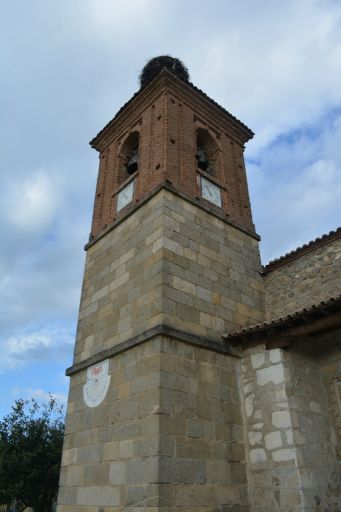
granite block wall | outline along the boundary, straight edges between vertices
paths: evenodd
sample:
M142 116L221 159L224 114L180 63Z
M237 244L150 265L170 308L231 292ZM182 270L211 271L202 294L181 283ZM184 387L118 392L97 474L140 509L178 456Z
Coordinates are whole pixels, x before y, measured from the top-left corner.
M74 511L79 509L90 512L109 509L120 510L124 506L134 503L151 510L158 505L158 466L157 459L161 441L158 435L158 418L160 399L160 357L156 342L137 347L110 360L109 373L111 377L110 387L104 400L99 406L92 408L87 407L83 399L83 387L86 381L86 370L80 371L71 377L66 426L58 502L58 511Z
M184 344L175 343L172 339L164 339L161 348L161 402L164 414L160 416L160 435L168 440L168 453L163 455L160 462L160 480L166 484L164 490L167 494L167 504L171 510L184 511L189 510L224 510L249 511L248 502L245 460L245 451L236 367L238 363L238 359Z
M267 319L271 320L311 306L339 295L341 288L341 230L337 238L327 239L316 247L312 246L309 251L304 252L298 257L292 260L284 261L280 266L267 270L264 277L266 293L266 303Z
M221 334L249 324L258 323L264 319L264 299L257 240L167 190L162 190L88 249L86 261L75 350L75 363L82 361L102 351L160 324L164 324L194 334L221 341Z
M244 403L244 419L245 435L248 445L247 453L251 508L252 512L299 511L304 510L300 489L297 456L294 446L294 431L297 427L297 419L290 406L286 388L287 372L284 361L284 353L278 349L266 351L264 346L261 345L246 353L242 365L242 385L241 389Z
M340 440L338 433L340 410L337 399L337 383L340 378L340 347L335 352L335 339L330 340L330 348L327 348L325 335L295 343L288 352L280 349L266 350L262 344L247 351L242 364L242 386L245 435L248 442L247 457L251 507L252 512L289 512L339 510L341 493L338 451ZM332 333L326 336L334 337L341 334Z
M318 347L321 348L320 353L320 365L323 382L326 388L328 397L329 414L334 430L333 434L336 447L336 457L340 464L341 462L341 353L340 348L341 334L341 330L339 329L324 334ZM328 350L324 350L327 346Z
M68 512L75 509L93 512L104 509L127 510L131 507L146 510L217 512L224 511L249 512L243 434L237 375L237 358L227 355L221 333L264 319L263 287L256 239L167 190L163 189L88 249L85 270L74 359L75 369L70 370L71 380L59 497L59 512ZM114 357L110 356L110 386L104 401L97 407L87 408L82 398L87 366L108 357L106 350L114 348L118 351ZM199 346L163 336L145 339L143 344L133 344L121 351L122 344L161 324L193 336ZM203 340L217 343L218 352L201 348Z
M110 359L111 383L105 400L96 408L87 408L83 400L83 386L86 380L86 371L80 371L71 377L71 382L58 503L58 512L81 510L85 512L98 512L103 510L178 511L192 511L207 512L233 510L240 512L249 512L241 411L236 372L237 359L176 341L170 338L160 336Z
M332 350L326 344L326 338L324 334L303 340L293 346L288 357L288 362L290 369L290 380L287 385L292 409L296 412L299 429L296 436L299 468L302 490L304 498L305 510L317 511L322 510L339 510L341 506L341 477L337 455L337 443L336 439L337 431L334 416L331 410L331 393L323 374L327 369L329 365L323 361L330 358L332 352L334 353L333 364L337 364L341 356L340 347L335 351L336 344Z

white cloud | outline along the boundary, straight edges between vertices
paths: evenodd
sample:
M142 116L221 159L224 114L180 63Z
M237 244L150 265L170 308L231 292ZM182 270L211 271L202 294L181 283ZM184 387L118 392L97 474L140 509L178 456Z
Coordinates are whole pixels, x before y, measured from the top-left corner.
M341 102L341 5L339 1L319 0L256 1L152 0L82 0L48 3L40 1L21 4L20 13L13 2L5 3L0 22L3 62L0 96L3 100L1 139L3 143L0 239L2 248L0 255L0 332L2 339L2 369L15 368L43 358L58 357L60 349L72 353L73 336L68 343L53 325L75 325L84 258L82 248L89 232L97 169L97 154L89 149L86 142L107 123L137 88L137 74L148 58L165 52L181 58L188 67L193 82L256 132L255 139L247 144L248 170L256 226L263 239L264 259L276 257L304 242L336 227L339 216L341 153L341 115L331 113ZM46 326L35 330L32 325Z
M0 293L2 305L0 309L0 333L7 338L12 331L28 324L41 324L45 321L52 322L71 321L75 323L79 299L84 256L83 247L87 240L89 229L89 212L93 194L84 192L84 180L78 179L68 170L71 165L62 169L64 174L56 178L54 170L50 171L48 180L43 174L33 174L34 178L27 178L21 187L20 174L18 188L14 193L3 193L2 200L3 221L0 225L0 235L3 249L0 253ZM16 188L16 179L10 187L11 192Z
M8 338L2 343L2 357L0 363L0 372L5 372L28 364L34 362L46 360L63 360L66 355L71 355L74 342L74 337L73 332L69 329L53 326L47 326L39 330L29 332L19 333Z
M32 174L12 183L8 192L3 195L2 202L2 209L13 229L18 229L22 231L27 231L31 233L45 229L49 226L56 212L57 202L51 181L43 170L32 173Z
M118 42L118 38L123 36L131 40L135 38L138 33L146 29L146 25L152 25L158 11L158 2L155 0L134 0L132 3L125 0L115 0L115 3L111 0L93 0L89 1L83 1L78 4L79 13L85 23L82 28L89 31L93 35L110 42L114 41Z
M260 153L257 161L251 161L248 166L256 226L263 238L262 251L265 262L281 255L312 239L338 227L340 219L341 175L341 152L335 145L335 140L341 140L341 112L334 112L325 118L321 118L316 126L307 126L299 132L286 134Z
M291 0L284 3L274 2L247 2L236 4L230 9L221 14L226 26L208 27L211 36L199 40L196 50L200 55L193 74L196 83L200 83L206 92L252 127L256 133L255 139L249 146L255 153L280 133L285 132L304 122L313 122L323 113L324 109L341 102L341 75L338 64L341 60L341 6L340 2L307 1L296 2Z

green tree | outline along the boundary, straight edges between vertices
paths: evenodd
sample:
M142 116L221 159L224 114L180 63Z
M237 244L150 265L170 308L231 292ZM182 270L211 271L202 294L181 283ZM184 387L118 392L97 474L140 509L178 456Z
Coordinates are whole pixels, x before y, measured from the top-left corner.
M34 508L34 512L50 512L52 502L57 492L61 458L64 427L64 418L63 409L51 395L49 401L39 405L36 400L17 400L13 406L11 412L0 421L0 503L9 503L16 500L22 504L22 508L29 506Z

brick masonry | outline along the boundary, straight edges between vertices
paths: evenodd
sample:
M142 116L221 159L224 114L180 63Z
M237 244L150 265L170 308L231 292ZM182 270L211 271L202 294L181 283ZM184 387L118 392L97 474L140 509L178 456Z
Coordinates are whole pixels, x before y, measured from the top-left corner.
M234 118L223 114L219 108L204 95L165 71L139 93L91 144L99 151L100 164L95 199L91 237L96 237L118 217L123 215L156 187L167 180L179 190L205 203L201 196L198 179L200 175L195 157L196 149L196 132L198 128L205 129L216 142L217 163L214 176L206 176L221 187L223 210L230 220L254 231L243 156L244 143L252 136L252 132ZM139 170L131 177L127 176L126 181L120 184L122 162L120 155L122 146L129 135L135 132L139 133ZM117 215L117 193L126 183L135 178L135 188L133 202Z

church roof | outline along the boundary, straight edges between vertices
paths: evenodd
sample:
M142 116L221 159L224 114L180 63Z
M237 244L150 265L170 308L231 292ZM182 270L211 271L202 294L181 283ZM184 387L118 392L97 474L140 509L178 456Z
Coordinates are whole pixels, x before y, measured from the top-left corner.
M97 134L90 142L91 147L96 148L96 143L98 139L112 124L128 107L143 91L162 76L171 76L175 80L189 87L211 103L215 107L245 130L248 134L248 139L250 139L254 136L254 132L250 129L243 123L237 118L231 114L224 108L204 92L189 81L184 81L179 78L170 71L168 69L164 68L154 79L149 82L132 96L118 111L115 115Z
M223 335L224 339L232 344L241 344L245 342L254 340L266 342L268 337L281 334L282 333L287 335L289 329L294 336L304 333L300 328L309 324L315 323L328 317L335 315L338 325L341 325L341 294L327 300L283 317L270 321L265 322L241 329L241 330ZM322 323L320 323L320 331L324 330Z
M278 258L270 261L267 265L264 266L262 270L264 275L265 274L275 269L300 257L309 252L327 244L341 237L341 226L335 230L321 236L313 240Z

